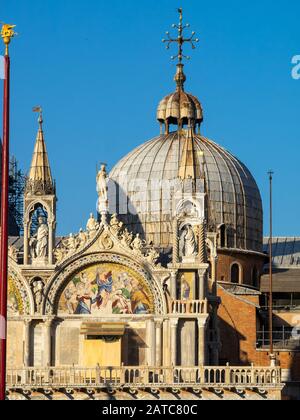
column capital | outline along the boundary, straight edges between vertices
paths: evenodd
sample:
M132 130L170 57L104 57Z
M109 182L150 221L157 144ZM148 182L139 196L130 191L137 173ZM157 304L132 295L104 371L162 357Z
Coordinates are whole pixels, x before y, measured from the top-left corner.
M198 323L198 327L201 328L205 328L207 325L207 323L209 318L208 314L205 318L203 317L197 319Z
M32 321L32 319L24 319L23 321L25 326L27 327L31 325Z
M155 324L155 327L158 328L162 328L162 324L163 326L164 319L159 318L155 318L154 320Z
M206 274L209 267L209 264L202 264L202 267L198 268L198 273L201 277L202 276Z
M179 320L179 318L171 318L170 321L170 327L173 328L177 328Z
M43 318L44 325L47 327L51 327L55 318Z

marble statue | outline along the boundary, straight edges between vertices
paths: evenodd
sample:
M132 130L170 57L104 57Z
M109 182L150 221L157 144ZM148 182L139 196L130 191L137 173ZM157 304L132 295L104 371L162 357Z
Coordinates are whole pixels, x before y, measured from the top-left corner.
M78 235L79 246L82 247L86 244L88 239L87 235L83 230L82 228L81 228Z
M67 249L63 246L59 245L54 251L54 255L56 259L57 262L59 263L66 257L68 253Z
M181 253L183 257L195 257L197 254L197 244L194 232L192 226L188 225L187 225L183 231L181 235L180 242L181 240Z
M98 230L99 226L99 225L94 216L92 212L90 215L89 221L88 219L86 230L87 229L88 234L94 233Z
M124 246L128 247L127 246L131 247L130 246L133 240L133 234L131 233L126 229L125 229L121 237L121 242Z
M41 311L40 310L43 299L43 293L44 285L42 280L38 279L33 282L33 287L32 285L33 293L35 298L36 308L37 312Z
M31 255L33 259L39 259L47 257L48 243L49 231L48 226L45 222L43 217L39 217L38 220L39 225L38 226L36 233L34 235L30 240Z
M143 242L140 237L140 233L139 235L138 233L132 243L132 247L134 251L140 252L142 250L143 246Z
M160 254L153 248L151 248L148 252L148 253L146 257L147 261L151 263L152 264L156 264L160 256Z
M8 250L8 255L13 261L17 263L18 261L18 251L13 245L9 245Z
M62 241L64 246L68 249L69 252L75 251L77 248L79 244L76 237L71 233L70 234L68 238L67 238Z
M106 170L106 165L103 164L101 167L100 171L98 173L96 178L97 190L99 198L101 201L106 202L108 201L108 197L107 178L108 178Z
M119 234L123 227L123 223L119 221L119 220L116 214L113 214L111 218L110 225L112 229L115 233Z

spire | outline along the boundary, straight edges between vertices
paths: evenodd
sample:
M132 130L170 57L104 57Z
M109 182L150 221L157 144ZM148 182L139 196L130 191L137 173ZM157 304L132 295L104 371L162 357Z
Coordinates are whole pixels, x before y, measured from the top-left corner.
M179 17L179 24L173 24L171 28L177 29L178 33L177 38L172 38L169 32L165 32L168 38L163 40L162 42L167 44L165 48L169 49L171 44L176 43L178 44L178 51L177 55L171 57L173 60L178 59L177 68L177 72L175 76L175 81L177 85L177 90L182 91L184 90L184 84L186 80L186 77L183 70L184 64L182 63L183 59L188 59L189 61L190 57L184 54L183 49L185 43L189 43L192 47L192 49L196 49L195 43L199 43L199 39L195 37L196 33L192 32L191 36L187 38L184 37L184 30L190 27L190 24L183 24L183 8L178 9Z
M43 124L42 109L39 107L37 107L32 110L39 113L38 124L39 122L39 127L38 131L35 145L30 169L29 174L27 179L26 192L27 194L36 195L47 195L55 193L55 189L52 177L51 172L46 146L44 138L43 128Z

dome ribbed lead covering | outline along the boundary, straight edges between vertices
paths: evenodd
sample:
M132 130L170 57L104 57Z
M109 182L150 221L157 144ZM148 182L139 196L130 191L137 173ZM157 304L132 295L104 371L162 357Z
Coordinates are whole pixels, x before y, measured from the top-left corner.
M172 213L166 214L162 199L164 187L159 187L151 181L159 180L172 182L179 179L179 172L184 157L185 143L187 139L185 129L168 135L162 135L140 146L123 158L112 170L110 176L118 186L116 194L117 212L124 213L126 201L132 208L137 210L138 215L125 214L121 217L128 227L134 231L140 233L149 241L153 241L155 245L165 248L172 247ZM220 225L225 224L227 228L228 247L262 252L263 211L260 193L256 183L248 169L237 159L222 147L204 137L193 134L193 139L196 173L200 173L204 165L206 188L209 200L208 219L208 226L216 231ZM145 201L141 203L141 198Z

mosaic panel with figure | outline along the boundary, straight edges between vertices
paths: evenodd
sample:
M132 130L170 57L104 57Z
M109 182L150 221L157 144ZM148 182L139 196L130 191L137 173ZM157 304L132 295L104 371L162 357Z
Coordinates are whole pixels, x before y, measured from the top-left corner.
M110 263L102 263L100 264L91 266L73 276L63 291L59 300L58 311L59 314L80 315L92 315L96 316L116 314L149 314L154 312L153 303L153 298L150 290L144 279L135 272L129 268L118 264Z
M10 316L23 315L24 313L23 301L22 300L21 294L16 285L13 279L9 276L8 281L8 295L7 306L8 316Z

